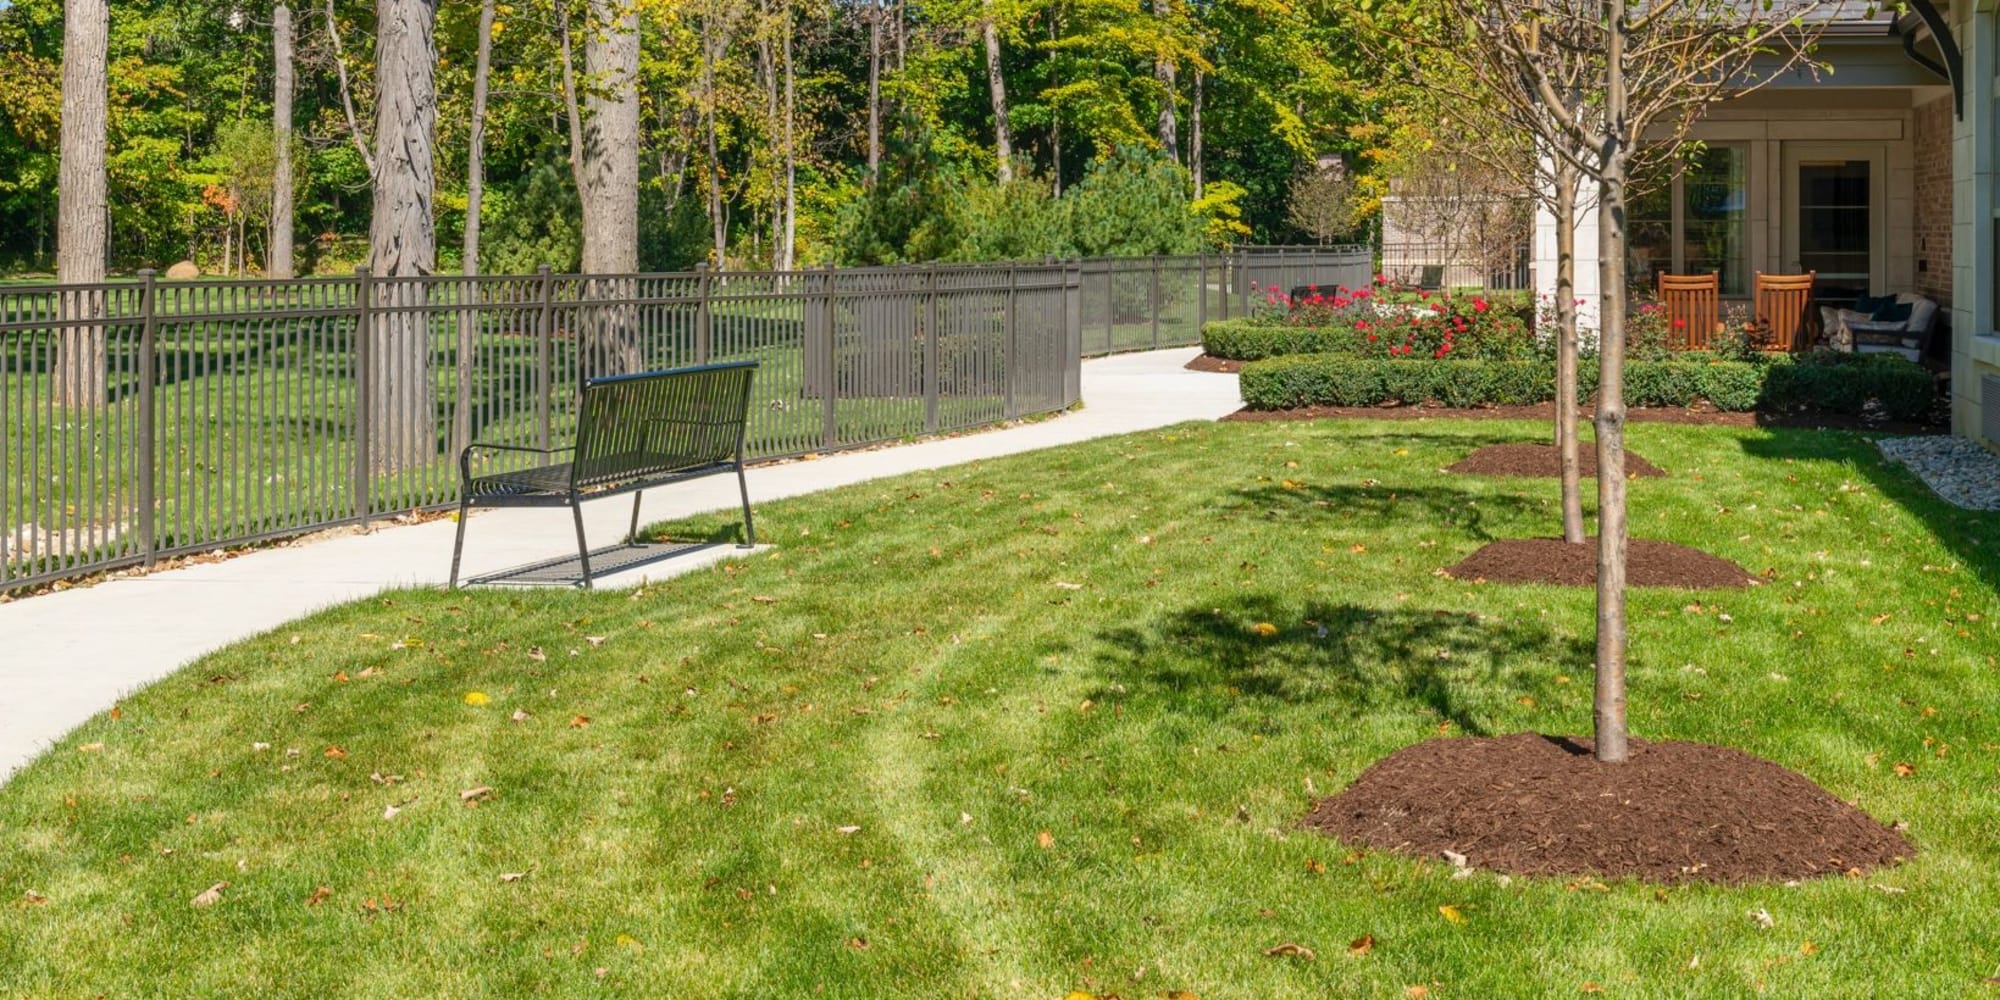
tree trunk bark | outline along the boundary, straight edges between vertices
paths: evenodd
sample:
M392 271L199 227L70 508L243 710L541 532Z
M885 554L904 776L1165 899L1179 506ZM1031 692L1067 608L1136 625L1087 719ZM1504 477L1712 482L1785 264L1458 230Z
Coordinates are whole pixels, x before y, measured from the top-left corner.
M1579 180L1575 167L1562 157L1555 157L1557 251L1558 262L1555 289L1557 365L1555 441L1560 455L1561 500L1564 540L1574 545L1586 542L1581 499L1578 382L1578 340L1575 286L1575 227L1577 216L1576 198Z
M273 111L274 162L270 228L270 246L266 254L266 276L275 279L291 279L294 275L294 212L292 151L293 129L294 60L293 56L294 32L291 8L281 1L273 7L273 58L274 64Z
M1596 418L1598 466L1599 532L1594 710L1596 759L1609 763L1624 762L1629 757L1625 680L1627 641L1625 598L1627 546L1626 486L1623 441L1626 412L1623 390L1626 303L1625 162L1626 97L1623 64L1625 35L1624 0L1607 0L1605 21L1607 74L1603 106L1602 146L1599 152L1600 380Z
M783 270L779 262L784 228L782 186L780 179L783 155L779 138L782 132L779 70L776 40L771 36L774 30L773 13L767 3L761 4L764 22L758 44L758 70L764 81L766 100L766 139L771 151L769 169L771 265L773 270Z
M1190 123L1190 169L1193 180L1194 197L1198 200L1205 195L1205 172L1203 154L1202 116L1205 93L1205 74L1198 66L1194 71Z
M987 63L987 74L992 105L998 166L997 175L999 183L1005 184L1011 181L1013 176L1011 135L1001 58L1001 50L996 23L990 14L981 24Z
M881 149L881 103L882 23L886 12L879 0L869 8L869 43L867 145L866 156L868 176L872 179L878 175Z
M1155 59L1154 75L1161 88L1162 98L1157 120L1157 134L1163 148L1169 157L1179 162L1177 127L1177 114L1175 105L1177 89L1177 68L1171 59ZM1164 24L1170 16L1170 0L1155 0L1154 13Z
M108 239L106 144L109 7L106 0L65 0L64 9L58 196L57 277L61 284L92 284L104 281ZM106 405L108 385L108 349L106 329L86 322L102 318L106 310L102 290L64 291L60 303L62 326L56 361L55 400L61 406L95 409Z
M469 279L480 274L479 262L484 178L484 145L490 70L492 29L495 16L495 0L483 0L478 23L467 165L467 204L462 243L461 274ZM467 281L462 284L461 304L466 306L458 319L457 368L458 393L454 425L454 451L461 450L472 441L472 396L478 332L476 307L480 289L477 282Z
M796 186L797 163L796 146L796 94L791 13L787 6L783 50L785 80L784 161L785 177L784 184L783 209L785 224L780 250L780 269L789 271L796 268L796 223L797 209Z
M727 225L721 194L721 168L718 149L717 103L715 89L715 72L717 60L717 35L713 23L714 10L712 2L703 12L701 41L702 49L701 87L703 96L704 140L707 159L707 198L713 238L713 266L718 269L726 267Z
M587 275L613 275L617 278L594 278L586 287L596 297L630 300L636 291L629 276L638 272L638 160L640 108L637 91L639 63L639 20L636 7L621 0L590 0L591 28L585 42L585 69L592 83L584 97L582 161L579 170L579 192L583 209L582 272ZM591 346L591 376L630 373L644 368L635 307L628 303L592 307L585 332Z
M420 278L435 273L436 253L433 198L436 185L434 155L436 100L435 0L378 0L376 57L377 75L376 173L371 224L371 270L376 277L377 305L399 311L375 312L370 337L371 364L365 378L370 419L369 461L375 472L393 472L429 461L437 450L427 317L427 285Z

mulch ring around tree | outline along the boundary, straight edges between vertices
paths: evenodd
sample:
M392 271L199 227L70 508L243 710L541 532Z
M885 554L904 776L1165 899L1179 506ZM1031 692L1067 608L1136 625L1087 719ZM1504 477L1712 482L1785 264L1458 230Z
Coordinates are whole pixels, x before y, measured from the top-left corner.
M1487 544L1459 563L1444 570L1447 575L1457 580L1567 586L1595 586L1596 580L1597 540L1593 537L1580 544L1570 544L1558 538L1507 539ZM1693 589L1747 587L1757 582L1751 573L1731 561L1691 548L1657 540L1629 539L1627 554L1627 584L1639 587L1673 587Z
M1445 470L1454 473L1502 477L1560 477L1560 453L1554 445L1538 443L1506 443L1481 447ZM1627 450L1625 457L1627 477L1663 477L1665 473L1642 457ZM1585 441L1579 449L1579 466L1582 477L1593 477L1597 475L1598 464L1595 446Z
M1896 828L1883 825L1796 772L1738 750L1699 743L1630 741L1628 761L1610 765L1595 760L1588 740L1520 733L1501 737L1432 739L1404 748L1375 763L1343 792L1317 802L1304 824L1353 845L1448 861L1471 868L1520 875L1626 877L1655 882L1752 883L1859 874L1912 857L1916 847Z

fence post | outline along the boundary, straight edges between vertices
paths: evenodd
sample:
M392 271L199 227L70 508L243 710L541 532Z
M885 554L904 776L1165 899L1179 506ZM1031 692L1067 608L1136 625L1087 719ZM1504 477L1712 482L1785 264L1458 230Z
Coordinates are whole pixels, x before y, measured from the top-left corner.
M1076 404L1080 396L1080 371L1083 349L1082 298L1083 270L1081 260L1072 260L1065 267L1065 298L1064 321L1066 340L1064 394L1063 405L1067 407Z
M152 568L157 550L155 474L156 451L155 396L156 360L156 271L148 268L137 272L143 280L142 297L142 322L138 355L137 484L138 531L144 567Z
M355 451L349 485L354 494L355 516L365 524L372 512L371 481L372 457L372 386L374 310L372 273L367 265L356 267L355 301L357 313L355 341Z
M1018 270L1015 264L1009 263L1007 269L1007 289L1004 309L1005 337L1003 360L1004 403L1003 414L1010 421L1018 416L1016 396L1016 383L1020 366L1018 342Z
M940 365L941 350L937 277L935 264L926 264L925 269L926 309L925 380L926 432L934 435L939 429Z
M1104 354L1111 354L1116 348L1116 281L1119 259L1114 258L1099 258L1105 277L1105 337Z
M1233 272L1232 264L1236 251L1231 249L1220 256L1218 264L1220 270L1218 283L1221 290L1220 301L1223 321L1229 321L1231 307Z
M711 308L713 273L707 260L695 264L698 299L694 333L694 364L709 364L712 349Z
M835 341L833 326L833 272L827 268L818 268L812 274L812 286L809 290L806 337L810 341L817 340L822 346L820 351L823 380L823 450L834 450L838 442L837 403L837 381L838 364L835 355Z
M1149 257L1150 266L1149 287L1149 311L1151 318L1151 347L1157 350L1160 346L1160 316L1162 309L1160 289L1160 257L1156 254Z
M535 392L537 416L537 447L545 449L551 447L552 427L553 282L550 266L542 263L537 269L539 304L537 326L537 354L535 374Z
M1207 254L1197 254L1197 311L1196 338L1200 340L1207 324L1208 305L1207 272Z

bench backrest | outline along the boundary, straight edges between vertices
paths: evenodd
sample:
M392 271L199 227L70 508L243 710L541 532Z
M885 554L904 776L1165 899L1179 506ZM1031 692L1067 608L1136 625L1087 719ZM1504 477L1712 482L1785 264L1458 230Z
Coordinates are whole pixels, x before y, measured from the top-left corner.
M747 361L598 378L586 381L581 392L575 454L572 466L572 488L579 491L641 479L684 474L735 463L740 457L756 362Z

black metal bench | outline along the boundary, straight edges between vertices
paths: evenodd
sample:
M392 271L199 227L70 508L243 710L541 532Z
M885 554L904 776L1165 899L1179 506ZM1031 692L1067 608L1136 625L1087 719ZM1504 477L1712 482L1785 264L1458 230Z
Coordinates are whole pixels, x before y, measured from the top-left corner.
M632 519L625 544L635 543L643 489L735 470L742 496L745 548L754 546L754 530L744 471L744 441L752 378L758 362L748 361L589 379L580 392L575 445L561 450L475 442L460 454L461 498L449 587L457 586L468 512L475 506L566 507L572 508L582 571L580 586L591 587L590 553L585 538L581 507L582 500L633 492ZM568 458L520 469L473 474L472 457L480 451L527 452Z

